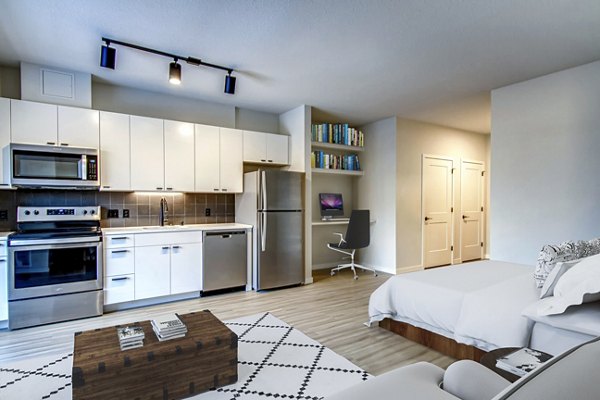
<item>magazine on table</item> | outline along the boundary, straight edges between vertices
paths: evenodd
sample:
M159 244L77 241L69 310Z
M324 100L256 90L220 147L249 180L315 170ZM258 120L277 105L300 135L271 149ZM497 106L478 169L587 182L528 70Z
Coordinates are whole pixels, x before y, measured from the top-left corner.
M521 348L503 357L499 358L496 362L496 367L507 371L519 376L523 376L539 367L552 358L552 355L539 351L528 348Z

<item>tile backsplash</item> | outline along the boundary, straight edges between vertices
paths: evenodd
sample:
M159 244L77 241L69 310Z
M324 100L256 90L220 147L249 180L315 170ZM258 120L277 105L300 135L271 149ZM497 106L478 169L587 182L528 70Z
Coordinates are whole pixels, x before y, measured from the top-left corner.
M67 190L33 190L21 189L17 190L0 190L0 215L3 210L7 210L8 220L0 220L0 230L4 231L16 229L16 206L83 206L100 205L102 212L101 227L117 227L159 225L159 205L161 197L166 197L168 204L168 216L170 224L194 224L235 222L235 198L233 194L206 194L194 193L174 194L170 193L158 194L149 194L126 192L107 192ZM118 210L119 218L108 218L108 210ZM129 210L129 218L123 218L123 210ZM207 209L210 209L210 216L206 216Z

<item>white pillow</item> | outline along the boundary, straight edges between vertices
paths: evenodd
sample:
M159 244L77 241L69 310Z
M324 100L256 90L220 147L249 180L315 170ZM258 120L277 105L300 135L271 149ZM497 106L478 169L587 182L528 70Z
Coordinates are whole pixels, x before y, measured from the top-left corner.
M560 278L572 267L581 261L581 259L571 261L563 262L558 262L549 274L546 279L540 293L540 299L555 295L554 294L554 289Z
M554 296L538 302L537 311L537 315L554 315L563 313L569 306L581 304L600 300L600 254L583 259L563 274L554 287Z

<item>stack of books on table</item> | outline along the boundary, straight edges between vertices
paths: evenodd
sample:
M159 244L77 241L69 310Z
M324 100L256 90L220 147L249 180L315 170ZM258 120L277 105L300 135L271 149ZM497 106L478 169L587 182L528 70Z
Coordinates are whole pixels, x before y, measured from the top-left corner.
M496 362L496 367L507 371L519 376L523 376L529 372L534 370L545 363L547 361L552 358L552 355L539 351L526 348L521 348L503 357L499 358Z
M187 332L187 328L179 318L176 314L171 314L155 318L151 321L152 327L159 341L163 341L178 338L184 337Z
M121 351L122 350L132 349L144 346L143 345L143 340L145 336L144 332L142 327L137 326L131 327L127 326L122 328L117 328L117 332L120 344Z

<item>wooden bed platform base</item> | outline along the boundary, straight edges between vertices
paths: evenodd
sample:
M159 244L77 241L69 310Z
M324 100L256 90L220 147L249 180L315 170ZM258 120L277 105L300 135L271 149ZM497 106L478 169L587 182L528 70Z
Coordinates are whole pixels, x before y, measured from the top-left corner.
M481 358L486 352L473 346L458 343L450 338L405 323L386 318L379 323L379 326L383 328L406 338L410 340L426 346L443 354L458 359L469 359L479 362Z

